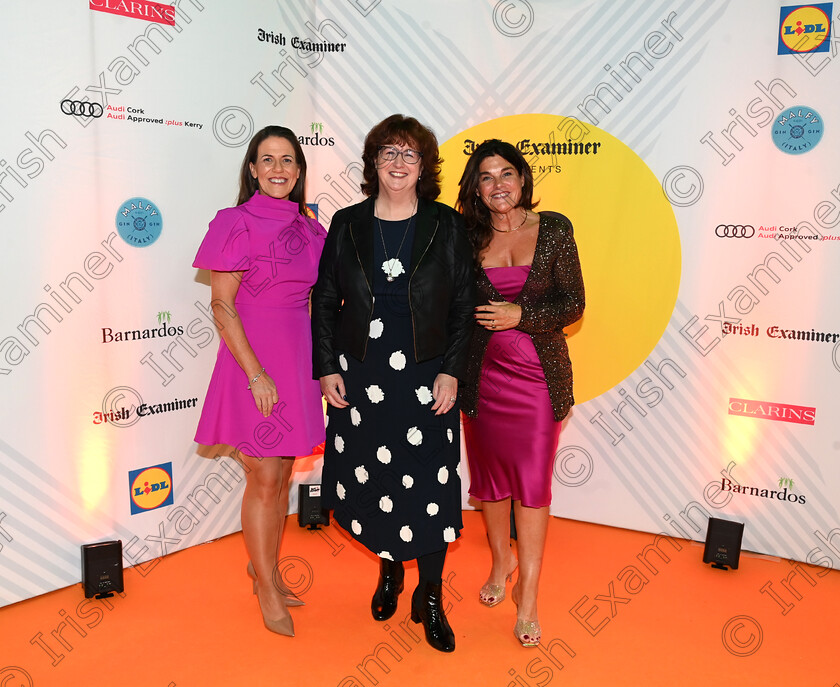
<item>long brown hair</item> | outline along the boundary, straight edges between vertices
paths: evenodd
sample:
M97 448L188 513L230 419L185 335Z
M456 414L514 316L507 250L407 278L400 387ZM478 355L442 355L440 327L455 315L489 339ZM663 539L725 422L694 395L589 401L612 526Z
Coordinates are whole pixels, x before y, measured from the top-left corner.
M473 245L474 257L478 265L480 254L489 244L493 234L490 211L478 195L478 188L480 173L480 165L484 159L498 155L512 165L523 179L522 195L518 206L530 211L538 203L533 201L533 177L531 168L521 152L513 145L498 139L489 139L477 146L469 158L459 183L460 188L455 209L463 214L468 237Z
M365 139L362 158L364 165L364 181L361 185L361 190L366 196L374 197L378 195L379 183L376 162L380 146L397 143L416 146L422 156L420 162L422 169L416 187L417 197L432 201L440 195L440 174L442 160L439 155L438 143L434 133L413 117L407 117L401 114L393 114L372 128Z
M285 126L269 125L255 134L249 144L242 165L240 173L240 186L236 206L241 205L251 198L258 188L258 180L253 177L250 168L250 164L256 164L258 148L261 143L271 137L278 137L289 141L295 151L295 160L301 170L297 181L289 196L290 201L298 203L300 213L306 215L307 211L304 197L307 165L303 151L297 138L293 131Z

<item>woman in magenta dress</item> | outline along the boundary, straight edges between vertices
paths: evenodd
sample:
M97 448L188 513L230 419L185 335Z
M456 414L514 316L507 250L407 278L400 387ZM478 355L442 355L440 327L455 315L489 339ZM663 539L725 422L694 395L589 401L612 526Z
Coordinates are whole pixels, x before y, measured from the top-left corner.
M492 555L492 567L486 583L480 590L479 601L493 607L505 598L505 583L519 566L519 576L511 594L518 608L514 633L523 646L536 646L541 638L537 612L537 593L551 498L552 468L562 419L573 404L571 363L562 329L581 318L584 307L584 288L570 221L560 213L532 211L533 179L528 162L514 146L499 140L488 140L477 147L469 159L460 182L458 202L480 268L477 273L478 303L462 406L471 480L470 494L481 502ZM512 504L516 523L518 561L510 546L510 513Z
M310 378L312 345L309 315L309 297L327 232L317 221L308 217L304 200L306 161L295 134L285 127L269 126L257 133L250 142L240 173L240 191L236 207L220 210L210 224L193 266L211 271L212 306L222 339L195 438L202 445L225 445L220 454L233 456L245 466L246 482L241 512L242 533L250 558L247 568L268 630L293 637L293 623L287 607L302 604L274 575L287 511L289 486L295 456L308 456L326 437L319 384Z

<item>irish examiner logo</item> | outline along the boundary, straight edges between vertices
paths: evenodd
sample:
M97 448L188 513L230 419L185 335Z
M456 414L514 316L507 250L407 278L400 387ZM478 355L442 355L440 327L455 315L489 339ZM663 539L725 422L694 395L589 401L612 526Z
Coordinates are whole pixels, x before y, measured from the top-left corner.
M818 331L813 328L809 329L789 329L774 325L770 325L764 332L768 338L777 340L836 344L840 338L840 332ZM757 325L726 321L722 323L722 331L724 335L733 334L743 336L758 337L761 332Z

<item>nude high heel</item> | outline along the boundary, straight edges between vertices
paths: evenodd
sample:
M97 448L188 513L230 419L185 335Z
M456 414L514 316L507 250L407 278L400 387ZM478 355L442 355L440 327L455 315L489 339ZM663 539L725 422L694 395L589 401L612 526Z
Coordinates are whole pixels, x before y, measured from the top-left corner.
M285 590L279 589L280 593L285 597L286 607L295 607L304 606L306 603L296 596L289 590ZM246 570L248 575L253 580L252 591L255 595L257 592L257 576L255 570L251 561L249 559Z
M277 619L271 619L267 618L262 608L261 600L259 591L257 589L256 594L260 607L265 627L270 631L278 634L291 637L295 637L293 621L290 615L286 617Z

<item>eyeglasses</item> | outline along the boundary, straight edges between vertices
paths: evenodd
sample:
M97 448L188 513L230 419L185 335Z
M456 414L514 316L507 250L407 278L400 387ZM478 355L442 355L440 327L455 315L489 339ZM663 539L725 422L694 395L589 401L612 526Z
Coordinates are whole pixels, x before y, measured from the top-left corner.
M382 146L378 148L378 158L380 162L385 163L393 161L401 155L403 160L406 164L413 165L417 164L420 160L422 156L422 152L411 149L399 150L392 147Z

